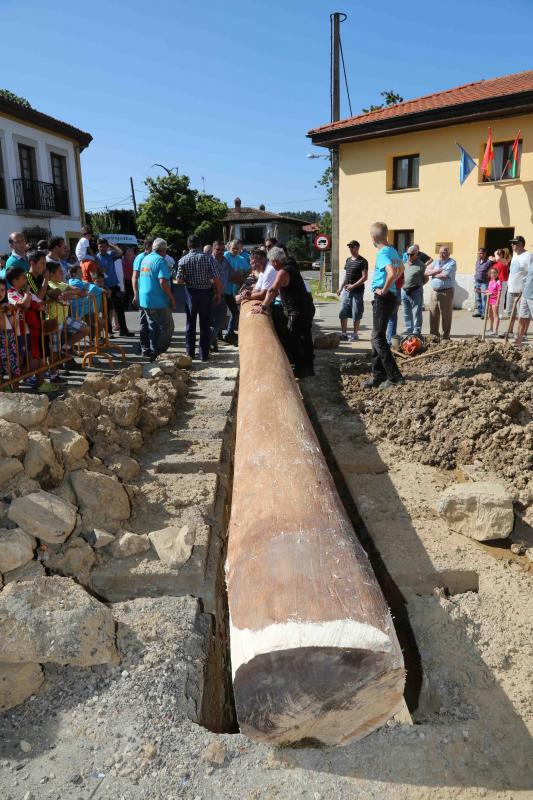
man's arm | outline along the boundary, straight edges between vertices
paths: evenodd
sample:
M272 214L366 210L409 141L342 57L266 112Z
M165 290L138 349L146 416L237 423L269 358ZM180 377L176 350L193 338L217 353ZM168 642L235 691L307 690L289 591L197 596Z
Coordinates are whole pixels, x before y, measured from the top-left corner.
M169 279L164 278L160 278L159 283L162 289L169 299L171 308L175 311L176 306L176 302L171 289Z
M118 258L122 257L123 253L123 252L118 246L113 244L109 244L109 248L113 251L117 258Z
M271 288L266 291L266 295L260 306L255 307L251 310L253 314L266 313L268 309L276 297L281 287L286 287L289 283L289 276L283 268L277 274Z
M365 283L368 278L368 266L367 268L363 268L362 273L362 277L356 281L352 284L346 286L347 290L351 291L357 287Z
M134 269L132 277L132 283L133 295L134 295L133 299L136 304L138 304L138 288L139 274L139 270Z

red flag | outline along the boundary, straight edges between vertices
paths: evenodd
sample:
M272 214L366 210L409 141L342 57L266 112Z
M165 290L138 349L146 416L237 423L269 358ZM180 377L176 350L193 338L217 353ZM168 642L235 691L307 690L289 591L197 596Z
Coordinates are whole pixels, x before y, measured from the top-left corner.
M482 172L484 176L488 179L490 179L492 175L492 170L494 158L494 154L492 138L492 131L490 127L488 130L488 138L482 163Z

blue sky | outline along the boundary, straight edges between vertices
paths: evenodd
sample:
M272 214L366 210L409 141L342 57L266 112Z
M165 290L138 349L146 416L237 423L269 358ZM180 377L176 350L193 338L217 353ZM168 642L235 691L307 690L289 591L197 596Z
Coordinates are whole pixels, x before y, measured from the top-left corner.
M34 107L90 132L95 139L82 157L87 210L128 205L129 177L133 176L139 202L145 196L144 177L159 173L150 167L155 161L189 175L193 186L201 188L203 175L206 189L231 204L238 194L245 206L263 203L274 211L325 210L323 190L313 188L326 162L305 157L313 149L305 136L308 129L329 121L329 13L338 10L349 14L341 30L354 114L378 99L381 89L394 89L406 99L473 81L532 68L533 0L516 0L508 7L495 0L453 0L437 5L420 0L344 3L334 6L321 0L231 0L150 0L92 0L87 4L67 0L0 0L0 27L3 31L0 85L26 97ZM343 94L342 115L348 117L348 107Z

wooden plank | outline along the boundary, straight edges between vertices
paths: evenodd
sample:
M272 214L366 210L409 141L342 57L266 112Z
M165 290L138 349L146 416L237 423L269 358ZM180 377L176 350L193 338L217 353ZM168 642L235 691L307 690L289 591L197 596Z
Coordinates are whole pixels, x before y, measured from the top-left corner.
M301 399L289 365L267 315L250 315L251 302L241 307L239 330L240 373L234 482L226 573L230 616L231 654L236 709L241 731L251 738L281 745L304 740L340 745L370 733L399 711L405 678L403 660L391 617L367 556L356 537L336 489Z

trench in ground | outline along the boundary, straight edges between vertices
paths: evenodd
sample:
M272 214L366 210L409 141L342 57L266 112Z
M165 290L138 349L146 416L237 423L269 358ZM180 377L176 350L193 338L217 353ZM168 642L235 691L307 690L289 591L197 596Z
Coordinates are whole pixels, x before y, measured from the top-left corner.
M227 487L223 508L217 510L222 514L222 542L216 580L216 612L213 616L213 638L206 672L199 724L215 733L239 733L233 693L229 629L229 614L224 569L227 547L227 538L231 507L233 476L233 460L235 445L235 425L227 442L228 462ZM375 575L391 612L406 666L406 680L404 697L408 710L412 713L417 710L423 682L423 667L420 653L409 617L406 599L391 575L358 510L331 448L313 408L306 404L306 409L315 431L338 493L358 539L368 555ZM445 594L449 595L478 590L478 573L466 570L450 570L439 574ZM235 398L235 405L238 392L237 386Z

